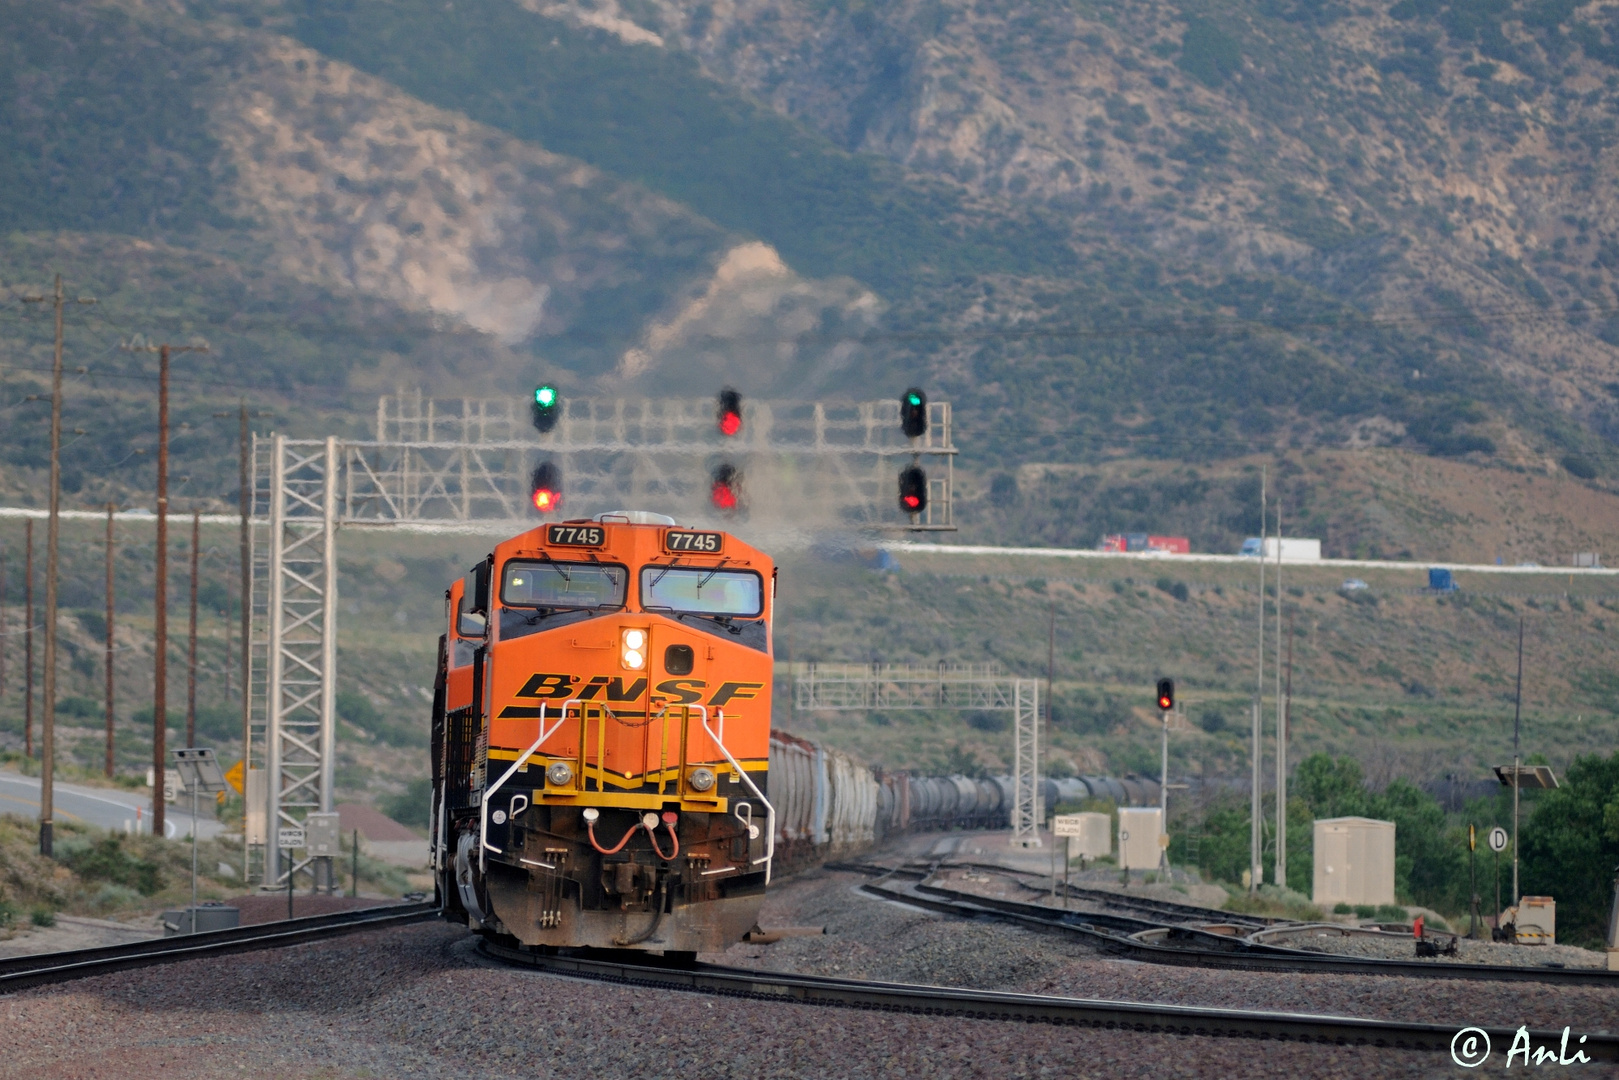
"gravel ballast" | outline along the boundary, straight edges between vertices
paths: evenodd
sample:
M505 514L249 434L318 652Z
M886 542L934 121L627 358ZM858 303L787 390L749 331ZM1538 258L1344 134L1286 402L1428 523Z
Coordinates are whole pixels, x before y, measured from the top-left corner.
M464 928L428 922L277 950L112 974L0 998L0 1079L160 1075L166 1080L220 1077L413 1077L766 1078L1261 1077L1439 1077L1459 1072L1446 1054L1296 1045L1194 1036L1153 1035L873 1012L609 985L508 967L481 956ZM828 934L733 948L709 959L741 966L1076 996L1407 1019L1437 1023L1611 1030L1619 1016L1613 996L1601 990L1403 978L1219 972L1168 968L1106 958L1075 942L1000 924L947 918L860 895L858 874L817 871L777 884L760 921L767 927L826 926ZM1585 1065L1581 1075L1615 1075L1605 1066Z
M168 1080L221 1077L424 1077L736 1078L1187 1077L1221 1074L1249 1077L1437 1077L1455 1069L1443 1056L1364 1048L1306 1047L1192 1036L1145 1035L953 1018L900 1015L613 986L498 966L476 954L464 929L429 924L371 933L310 946L110 975L0 999L0 1077L39 1079L156 1075Z

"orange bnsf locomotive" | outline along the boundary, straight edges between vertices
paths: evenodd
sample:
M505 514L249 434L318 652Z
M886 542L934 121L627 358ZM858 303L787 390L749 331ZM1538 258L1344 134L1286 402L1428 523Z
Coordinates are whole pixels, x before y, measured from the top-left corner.
M663 515L625 512L538 527L503 543L447 592L449 626L441 641L433 721L433 862L444 916L531 947L617 947L684 953L724 949L753 928L771 872L776 816L767 795L775 570L770 558L725 532L681 528Z

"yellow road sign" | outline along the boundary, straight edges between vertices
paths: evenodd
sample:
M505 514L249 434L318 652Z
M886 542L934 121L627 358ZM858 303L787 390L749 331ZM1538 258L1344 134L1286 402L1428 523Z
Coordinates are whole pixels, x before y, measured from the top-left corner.
M245 773L243 759L234 764L225 774L225 781L240 794L244 793Z

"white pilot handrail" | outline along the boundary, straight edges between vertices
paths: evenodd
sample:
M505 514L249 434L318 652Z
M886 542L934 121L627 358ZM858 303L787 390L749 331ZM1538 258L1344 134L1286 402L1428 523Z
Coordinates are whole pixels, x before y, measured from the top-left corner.
M539 726L540 735L529 748L516 759L494 784L485 790L480 803L480 873L486 869L486 852L491 851L502 855L504 850L489 843L487 839L488 805L491 798L561 726L566 717L566 705L564 705L560 716L548 731L545 726L546 706L542 701L540 708Z
M766 853L762 859L750 861L750 865L765 864L766 886L770 883L773 864L776 813L772 804L743 769L723 742L723 709L716 709L720 727L718 733L709 726L707 707L699 704L690 706L701 711L704 730L719 748L737 775L753 794L764 806L767 812Z

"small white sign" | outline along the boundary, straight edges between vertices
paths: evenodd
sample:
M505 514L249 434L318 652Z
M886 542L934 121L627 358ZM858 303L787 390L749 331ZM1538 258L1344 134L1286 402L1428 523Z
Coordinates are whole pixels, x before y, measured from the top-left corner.
M1084 817L1078 814L1071 815L1057 815L1053 817L1053 835L1057 837L1078 837L1084 835L1083 829Z
M300 828L278 828L277 833L277 845L279 849L288 850L302 848L306 845L305 829Z
M1509 837L1507 832L1502 826L1494 826L1488 834L1488 843L1493 852L1500 853L1508 847Z

